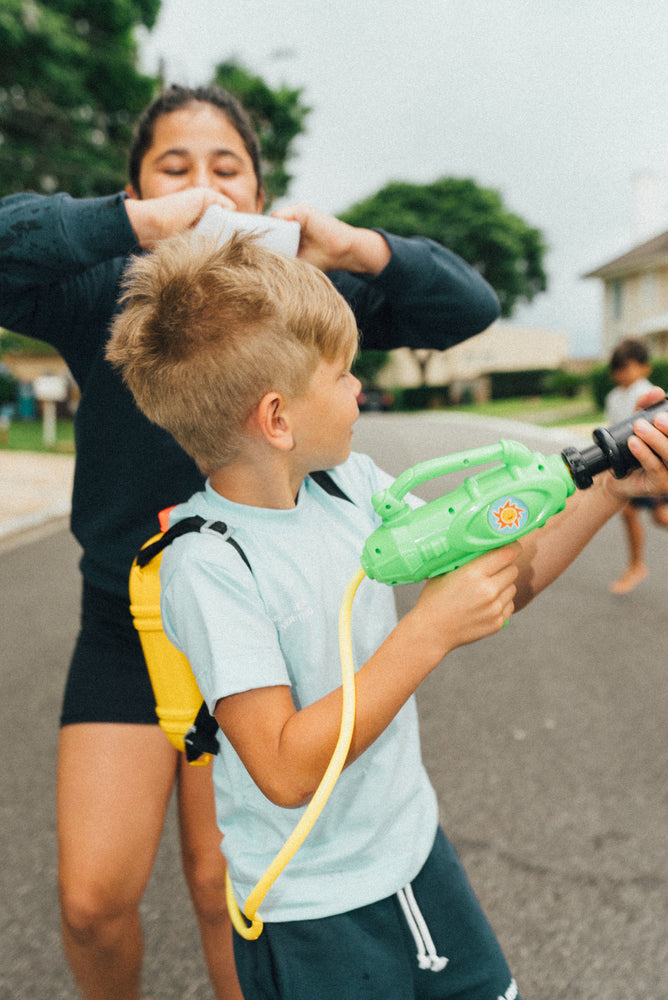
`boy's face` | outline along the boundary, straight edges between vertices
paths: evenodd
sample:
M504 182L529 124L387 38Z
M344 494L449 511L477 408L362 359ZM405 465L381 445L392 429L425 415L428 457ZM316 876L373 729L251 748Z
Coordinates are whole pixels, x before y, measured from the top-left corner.
M345 461L350 454L353 431L353 426L359 415L357 397L361 390L361 383L350 371L351 357L340 357L334 361L321 360L311 380L306 395L299 399L292 400L290 407L292 414L296 450L300 450L307 472L335 467Z
M634 360L629 360L621 367L612 371L612 377L617 386L624 388L628 388L640 379L648 377L651 369L649 364L644 364Z
M254 214L261 211L263 203L252 161L241 137L222 111L208 103L195 102L182 109L162 115L155 123L152 144L142 159L139 176L140 191L135 191L130 185L127 190L131 197L146 199L161 197L194 187L206 187L225 195L234 203L236 211Z

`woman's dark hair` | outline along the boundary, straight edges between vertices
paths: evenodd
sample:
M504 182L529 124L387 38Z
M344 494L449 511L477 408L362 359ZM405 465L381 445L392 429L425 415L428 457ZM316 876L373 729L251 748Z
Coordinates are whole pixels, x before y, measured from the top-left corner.
M157 96L142 113L136 124L129 152L128 172L130 182L137 193L140 194L139 176L142 160L153 142L155 124L162 116L181 109L194 102L208 103L222 112L238 133L251 159L258 184L258 194L262 189L262 172L259 142L249 117L239 102L230 94L221 88L213 86L207 87L188 88L177 85L172 85Z

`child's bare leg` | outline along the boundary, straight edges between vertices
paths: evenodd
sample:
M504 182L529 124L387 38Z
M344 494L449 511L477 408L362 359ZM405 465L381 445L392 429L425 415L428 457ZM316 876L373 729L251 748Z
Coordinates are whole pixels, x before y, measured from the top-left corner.
M630 556L628 568L610 585L609 589L613 594L622 595L629 593L648 577L649 571L644 559L644 530L639 511L628 503L621 513L624 522Z
M656 505L653 509L652 512L653 519L656 524L662 527L668 527L668 503L664 502Z
M199 924L203 949L216 1000L243 1000L236 972L233 949L231 920L227 909L225 887L226 863L220 848L222 838L217 825L211 763L206 766L191 766L182 753L180 757L179 784L179 814L183 867Z

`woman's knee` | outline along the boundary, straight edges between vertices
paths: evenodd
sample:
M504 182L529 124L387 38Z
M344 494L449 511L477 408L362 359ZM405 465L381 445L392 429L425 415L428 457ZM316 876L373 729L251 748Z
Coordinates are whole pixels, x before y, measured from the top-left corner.
M115 893L97 883L87 883L80 879L70 884L61 879L59 885L61 917L65 928L78 943L84 945L89 943L106 944L110 943L122 932L124 927L138 920L140 899L129 899L126 893Z

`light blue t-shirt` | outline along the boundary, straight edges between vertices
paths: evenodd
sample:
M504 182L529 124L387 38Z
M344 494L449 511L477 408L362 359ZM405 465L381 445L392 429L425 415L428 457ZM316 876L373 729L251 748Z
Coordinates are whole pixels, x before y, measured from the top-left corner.
M164 552L161 569L163 623L168 637L188 657L204 697L212 712L219 698L253 688L289 684L297 710L319 699L342 684L337 622L344 590L358 569L364 541L379 523L369 499L392 481L365 456L354 454L331 475L352 502L331 496L308 477L301 487L296 508L285 510L250 507L229 502L209 486L172 512L170 524L193 514L226 522L249 561L252 573L232 546L214 533L188 534L176 539ZM411 698L376 742L343 772L313 829L268 893L258 913L266 921L313 919L347 911L393 894L418 875L433 845L438 819L436 797L421 760L416 704ZM213 760L217 815L236 898L241 906L293 830L304 810L277 807L262 794L222 733L220 754ZM392 587L364 578L352 607L352 638L356 670L366 662L397 623Z

